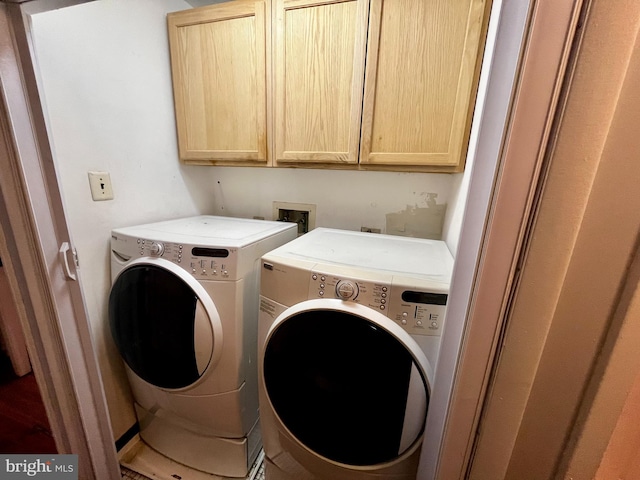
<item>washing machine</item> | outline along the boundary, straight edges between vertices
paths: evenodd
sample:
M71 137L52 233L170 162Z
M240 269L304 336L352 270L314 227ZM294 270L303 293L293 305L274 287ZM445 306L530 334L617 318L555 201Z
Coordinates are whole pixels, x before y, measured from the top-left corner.
M415 479L434 373L445 316L453 260L445 242L322 228L318 228L266 254L262 260L259 325L259 400L267 480L327 480Z
M198 216L112 230L111 236L111 263L112 285L109 300L109 325L116 346L122 357L135 402L135 409L142 439L146 444L166 457L198 470L226 477L244 477L262 447L258 418L257 365L257 331L260 259L263 254L297 237L297 225L289 223L211 216Z

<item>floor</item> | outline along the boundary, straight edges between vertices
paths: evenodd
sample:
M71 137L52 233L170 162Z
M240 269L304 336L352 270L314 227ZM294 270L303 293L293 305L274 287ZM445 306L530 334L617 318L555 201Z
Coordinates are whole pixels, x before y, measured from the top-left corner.
M124 479L139 480L149 480L149 477L144 476L144 475L137 473L125 467L121 467L122 478Z
M261 451L246 478L246 480L265 480L264 453ZM123 479L138 480L154 480L149 477L134 471L124 466L121 466L122 477ZM183 478L183 480L190 480L187 478Z
M35 378L33 373L18 378L14 373L9 358L0 350L0 453L24 453L28 454L57 453L56 447Z

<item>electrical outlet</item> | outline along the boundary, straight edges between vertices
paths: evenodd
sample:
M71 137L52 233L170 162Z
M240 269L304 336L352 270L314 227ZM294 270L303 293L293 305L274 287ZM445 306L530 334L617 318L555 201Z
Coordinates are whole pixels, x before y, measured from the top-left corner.
M91 192L93 200L96 201L110 200L114 198L110 175L108 172L90 172L88 173Z
M273 214L274 220L292 222L298 224L298 236L299 236L315 228L316 205L312 204L306 204L286 202L273 202Z

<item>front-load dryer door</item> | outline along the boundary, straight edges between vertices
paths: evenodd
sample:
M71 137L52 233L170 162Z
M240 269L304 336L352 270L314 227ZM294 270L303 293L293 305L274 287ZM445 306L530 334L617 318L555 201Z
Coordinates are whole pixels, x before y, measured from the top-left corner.
M306 301L288 309L276 319L268 332L263 351L262 376L267 397L278 418L293 437L311 451L330 460L351 466L368 466L394 461L421 440L429 401L431 367L416 342L400 327L379 312L355 303L327 299Z
M118 274L112 285L109 301L109 319L112 336L121 355L128 366L138 377L155 386L167 389L184 389L197 383L206 370L214 367L222 352L222 329L219 315L213 302L200 283L183 269L167 260L154 258L141 258L132 262Z

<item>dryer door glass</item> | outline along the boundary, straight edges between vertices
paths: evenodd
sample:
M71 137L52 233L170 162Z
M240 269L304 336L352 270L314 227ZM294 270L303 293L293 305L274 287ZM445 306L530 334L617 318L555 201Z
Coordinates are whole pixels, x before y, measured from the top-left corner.
M145 381L159 387L173 389L186 387L197 381L200 375L194 342L195 322L198 317L200 322L209 320L195 315L200 301L191 287L183 280L163 268L151 265L137 265L124 270L118 277L112 288L109 301L109 316L111 333L122 357L133 372ZM198 328L198 333L207 332L211 336L211 327L205 329Z
M419 372L412 355L400 340L386 330L364 318L345 312L325 310L310 310L289 317L272 332L264 353L264 379L266 391L277 415L290 432L303 444L320 455L343 464L365 466L390 461L400 456L422 436L429 395L427 382Z

